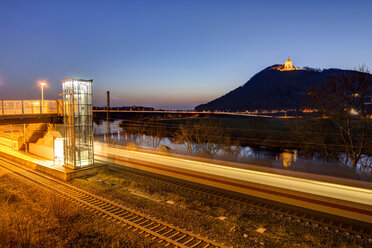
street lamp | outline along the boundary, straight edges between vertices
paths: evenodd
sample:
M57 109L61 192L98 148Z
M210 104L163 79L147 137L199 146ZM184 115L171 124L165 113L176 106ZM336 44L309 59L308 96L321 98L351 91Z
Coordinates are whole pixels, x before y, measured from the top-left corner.
M44 86L46 86L47 85L45 81L43 81L40 83L41 87L41 99L42 97L41 104L41 113L43 109L43 105L44 97L43 90Z

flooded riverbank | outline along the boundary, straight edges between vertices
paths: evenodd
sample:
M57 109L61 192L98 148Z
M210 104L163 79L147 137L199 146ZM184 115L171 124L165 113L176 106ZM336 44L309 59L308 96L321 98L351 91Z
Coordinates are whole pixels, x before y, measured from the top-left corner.
M245 146L235 148L238 152L229 154L221 150L212 156L204 153L189 153L185 145L174 142L169 137L158 139L156 148L154 145L154 137L143 135L127 134L120 126L120 120L110 122L111 135L106 136L107 126L105 121L94 123L94 135L96 140L116 143L124 145L138 146L144 148L153 150L160 149L173 153L202 157L206 157L221 160L258 165L259 166L274 168L304 172L322 175L338 177L372 182L372 178L368 171L364 171L360 168L356 168L339 163L326 161L324 159L313 156L312 158L306 158L299 155L297 150L293 150L285 149L281 150L263 146L256 148Z

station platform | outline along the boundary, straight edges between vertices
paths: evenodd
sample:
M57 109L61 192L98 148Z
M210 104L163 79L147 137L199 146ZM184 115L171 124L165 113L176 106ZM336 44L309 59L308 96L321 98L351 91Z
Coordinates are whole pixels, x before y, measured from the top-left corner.
M65 167L62 163L57 163L53 161L42 158L29 153L27 153L13 149L10 147L0 144L0 156L21 164L24 166L29 168L66 181L71 180L74 178L79 177L87 176L96 174L100 169L106 166L106 163L98 162L91 166L76 170Z

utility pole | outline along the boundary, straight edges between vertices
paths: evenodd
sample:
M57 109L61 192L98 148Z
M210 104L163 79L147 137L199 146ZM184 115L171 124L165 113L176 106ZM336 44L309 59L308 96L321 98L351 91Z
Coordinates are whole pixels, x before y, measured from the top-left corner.
M106 120L107 132L107 136L108 138L111 132L110 129L110 91L107 91L107 109Z

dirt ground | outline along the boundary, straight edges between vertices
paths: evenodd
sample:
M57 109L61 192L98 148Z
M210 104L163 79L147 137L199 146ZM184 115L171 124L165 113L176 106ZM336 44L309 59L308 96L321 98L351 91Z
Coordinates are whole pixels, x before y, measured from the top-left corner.
M11 248L18 247L114 247L160 247L150 240L145 239L141 236L126 229L118 224L113 223L71 203L32 183L28 183L21 179L0 169L0 247L7 247Z

